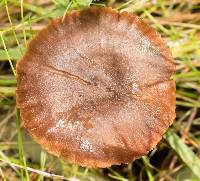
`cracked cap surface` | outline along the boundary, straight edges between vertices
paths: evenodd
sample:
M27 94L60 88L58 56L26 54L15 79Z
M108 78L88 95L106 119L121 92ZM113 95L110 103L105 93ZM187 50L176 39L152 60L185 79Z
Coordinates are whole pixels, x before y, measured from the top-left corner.
M27 51L23 57L17 64L17 105L21 110L21 116L25 126L34 139L52 154L62 157L70 162L89 167L108 167L114 164L128 163L146 154L155 147L175 118L175 81L169 78L175 73L175 65L168 49L158 33L136 16L126 13L119 13L109 8L89 8L79 11L73 11L62 18L55 20L38 34L30 43Z

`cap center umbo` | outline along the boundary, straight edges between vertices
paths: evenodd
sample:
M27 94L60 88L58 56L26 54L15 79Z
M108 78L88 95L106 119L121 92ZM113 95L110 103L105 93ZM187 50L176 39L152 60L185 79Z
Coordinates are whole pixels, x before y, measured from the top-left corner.
M128 73L127 75L128 68L127 70L128 61L127 61L123 58L113 53L109 54L102 52L98 52L100 53L95 53L92 55L92 59L90 63L90 69L84 73L85 75L85 79L89 81L90 84L88 85L91 89L91 94L92 94L94 90L97 94L97 97L105 98L109 98L114 101L115 98L121 98L125 96L126 95L130 95L131 93L131 80L127 78Z
M77 119L82 120L88 119L93 116L97 114L104 114L108 108L111 110L113 106L121 105L128 101L131 97L131 81L127 78L126 73L127 69L126 68L127 64L126 60L122 58L115 54L106 54L102 52L92 54L89 64L88 62L88 68L86 72L83 68L83 72L78 72L82 75L81 79L86 80L89 84L83 84L84 89L79 90L81 84L76 84L76 80L73 84L77 85L77 89L78 95L76 103L76 109L79 111L76 111L76 116L74 112L72 119L77 120ZM85 62L80 63L82 64L82 66ZM89 60L81 60L83 61L87 61Z

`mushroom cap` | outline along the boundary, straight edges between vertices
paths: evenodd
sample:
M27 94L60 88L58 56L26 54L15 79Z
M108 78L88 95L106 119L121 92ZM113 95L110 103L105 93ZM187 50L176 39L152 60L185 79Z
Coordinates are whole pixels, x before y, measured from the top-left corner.
M146 154L155 147L175 118L175 81L169 78L175 73L175 66L169 50L157 32L138 17L126 12L120 13L110 8L96 8L92 7L79 11L72 11L63 18L55 19L52 23L42 30L38 34L30 43L24 56L17 64L17 105L21 110L21 116L26 128L36 141L51 153L67 160L72 163L77 163L82 166L93 167L108 167L114 164L128 163Z

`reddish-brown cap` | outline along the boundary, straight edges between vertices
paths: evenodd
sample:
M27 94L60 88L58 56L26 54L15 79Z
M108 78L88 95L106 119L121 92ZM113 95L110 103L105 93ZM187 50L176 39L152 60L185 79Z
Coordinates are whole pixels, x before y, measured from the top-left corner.
M64 18L55 20L38 34L30 43L27 51L17 65L17 77L18 81L17 92L17 104L21 111L21 115L24 125L36 141L51 153L62 157L70 162L90 167L108 167L114 164L128 163L146 154L155 147L175 118L175 82L169 78L175 71L175 65L168 49L158 33L136 16L128 13L120 13L110 8L90 8L80 11L73 11Z

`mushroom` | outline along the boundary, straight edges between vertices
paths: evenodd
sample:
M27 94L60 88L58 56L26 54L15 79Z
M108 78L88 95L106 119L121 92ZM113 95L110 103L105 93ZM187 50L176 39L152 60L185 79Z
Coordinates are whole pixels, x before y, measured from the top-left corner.
M170 79L175 71L175 66L169 50L159 34L137 16L125 12L120 13L110 8L97 8L93 7L77 11L72 11L64 17L53 20L51 24L39 32L37 36L31 41L25 54L17 64L17 105L21 110L21 116L25 127L36 141L51 153L73 163L89 167L108 167L115 164L129 163L147 153L155 147L175 118L175 81Z

